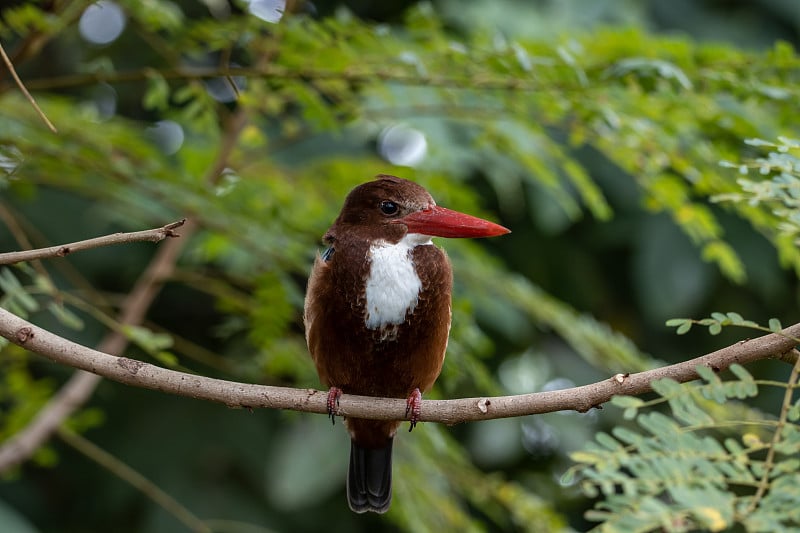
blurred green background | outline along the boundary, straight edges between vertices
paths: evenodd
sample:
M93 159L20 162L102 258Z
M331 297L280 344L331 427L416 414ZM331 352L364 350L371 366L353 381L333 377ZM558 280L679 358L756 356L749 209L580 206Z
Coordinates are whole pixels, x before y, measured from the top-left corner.
M441 205L492 218L513 230L510 236L479 242L441 242L455 264L454 322L445 370L430 398L509 394L570 387L693 357L755 334L728 330L713 338L700 330L678 338L664 320L735 310L750 320L796 322L798 257L793 241L780 237L772 210L708 200L715 195L737 191L738 169L719 166L765 153L744 140L797 135L799 13L796 0L616 1L332 2L118 1L4 2L0 8L0 42L59 133L51 135L6 74L0 83L0 251L21 249L20 234L39 246L158 226L186 216L199 226L185 241L175 271L158 295L125 355L172 367L239 381L319 388L302 336L301 309L307 271L348 190L382 172L420 181ZM585 530L592 526L582 515L594 502L558 480L571 463L567 454L621 420L617 409L559 413L451 427L425 423L396 440L394 508L384 517L352 515L344 502L347 434L322 416L264 410L249 412L103 382L69 424L90 441L144 475L216 531L518 531ZM0 482L0 531L181 531L187 525L58 436ZM100 249L5 271L3 305L77 342L94 347L108 330L124 297L157 251L153 244L134 244ZM0 438L8 442L72 372L8 344L0 351ZM760 376L784 376L780 363L766 361L749 368ZM767 410L778 392L757 398Z

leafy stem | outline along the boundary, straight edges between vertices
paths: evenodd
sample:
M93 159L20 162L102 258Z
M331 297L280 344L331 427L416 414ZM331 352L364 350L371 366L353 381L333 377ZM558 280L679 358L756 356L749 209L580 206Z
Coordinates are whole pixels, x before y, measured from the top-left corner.
M758 483L758 487L755 494L746 509L745 514L750 514L759 506L770 486L770 477L775 466L775 458L778 445L781 440L783 431L786 426L793 399L794 390L797 386L798 380L800 376L800 356L793 366L787 385L782 403L779 417L763 466L763 473ZM792 351L797 352L797 348Z
M701 319L675 318L666 321L666 327L677 327L676 334L681 335L688 333L693 325L707 326L711 335L718 335L724 326L735 326L744 327L768 333L778 333L783 329L780 320L773 318L770 319L767 327L750 320L745 320L739 313L733 312L724 313L718 312L713 312L710 317ZM800 344L800 339L796 339Z

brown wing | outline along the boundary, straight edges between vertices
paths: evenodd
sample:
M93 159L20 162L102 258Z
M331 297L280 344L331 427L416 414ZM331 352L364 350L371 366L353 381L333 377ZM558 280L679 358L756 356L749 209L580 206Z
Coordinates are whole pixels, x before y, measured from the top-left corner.
M358 334L364 327L363 317L364 283L369 266L367 256L367 246L353 243L347 246L337 246L332 254L326 253L327 260L317 256L308 284L305 303L304 316L307 344L322 383L328 387L337 386L347 393L362 394L352 384L361 381L358 362L369 352L369 347Z

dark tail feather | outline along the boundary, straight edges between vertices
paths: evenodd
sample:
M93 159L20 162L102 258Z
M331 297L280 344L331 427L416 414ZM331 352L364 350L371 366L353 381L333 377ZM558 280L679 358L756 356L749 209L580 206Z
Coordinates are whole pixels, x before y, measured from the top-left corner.
M347 492L348 502L351 510L357 513L363 513L367 511L382 513L387 511L391 503L392 441L390 438L387 446L382 448L363 448L351 440L351 451L347 484Z

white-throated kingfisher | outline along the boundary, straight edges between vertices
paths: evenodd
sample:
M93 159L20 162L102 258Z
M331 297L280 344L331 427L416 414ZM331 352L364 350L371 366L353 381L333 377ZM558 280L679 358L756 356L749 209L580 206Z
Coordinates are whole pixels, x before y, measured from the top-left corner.
M379 397L406 398L412 429L420 415L421 393L431 388L441 371L450 330L452 274L450 263L445 253L431 242L432 237L489 237L509 233L508 229L488 221L437 206L430 194L416 183L393 176L379 175L375 180L362 184L350 192L339 215L323 238L328 247L316 260L308 283L304 313L307 344L322 383L329 388L328 407L331 417L335 415L337 400L342 393ZM349 418L344 421L352 439L347 488L348 505L355 512L385 512L390 507L392 442L400 421L383 421Z

